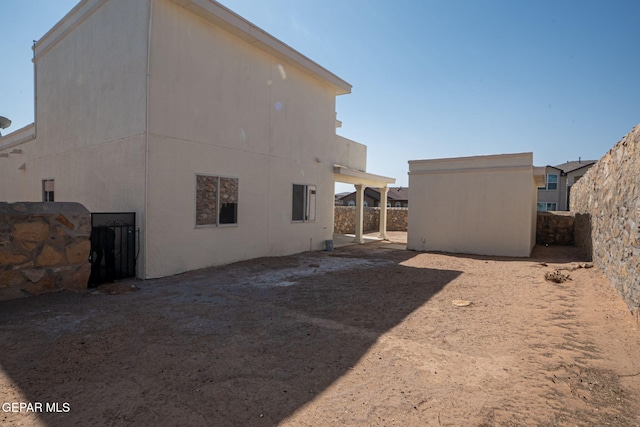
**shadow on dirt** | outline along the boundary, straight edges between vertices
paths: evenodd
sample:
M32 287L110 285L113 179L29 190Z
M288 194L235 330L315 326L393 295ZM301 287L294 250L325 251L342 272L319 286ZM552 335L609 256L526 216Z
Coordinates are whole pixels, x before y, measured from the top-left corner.
M505 262L512 261L520 262L524 261L539 262L544 262L558 264L580 262L586 262L590 259L584 252L584 250L576 246L550 246L536 245L532 251L530 257L514 257L453 253L434 251L424 252L445 255L457 258L464 258L476 260L495 261ZM414 254L422 253L415 251Z
M249 261L222 268L201 270L174 277L137 283L141 291L114 296L65 293L0 303L0 367L11 381L0 379L0 390L5 390L3 400L69 403L68 413L38 413L36 418L47 425L274 425L287 418L352 369L381 335L395 326L462 273L457 271L405 267L401 263L417 254L407 251L346 249L332 253L308 253L297 256ZM9 425L28 421L27 414L0 414Z

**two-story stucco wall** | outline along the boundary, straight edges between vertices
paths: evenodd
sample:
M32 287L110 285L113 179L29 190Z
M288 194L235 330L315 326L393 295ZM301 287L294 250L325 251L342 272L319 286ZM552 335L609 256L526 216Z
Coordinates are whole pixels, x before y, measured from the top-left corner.
M135 211L140 225L144 223L144 210L147 41L148 2L123 0L90 0L81 3L35 44L35 100L36 110L34 138L15 147L23 152L19 155L10 155L8 159L0 159L0 178L11 185L2 185L0 199L10 201L42 201L42 180L54 179L55 201L80 202L93 212L108 211ZM4 137L0 142L0 151L2 151ZM2 160L11 160L5 164Z
M350 93L350 85L216 2L189 0L83 0L35 45L36 123L0 140L0 199L10 201L42 201L43 180L54 180L55 201L79 201L92 212L135 212L140 236L137 277L155 277L254 257L287 254L323 247L323 241L332 238L334 163L363 171L366 165L366 146L336 135L335 95ZM238 191L237 225L196 227L196 175L234 178ZM314 189L314 219L302 222L292 221L293 184L308 186L309 195Z
M33 163L27 165L27 171L33 178L31 198L40 200L41 196L41 179L54 178L56 201L80 201L91 211L135 211L142 217L144 193L144 151L146 120L146 74L148 3L143 1L114 0L108 1L92 0L82 3L47 33L35 46L36 98L36 131L37 141L33 146Z
M535 243L536 195L536 185L531 153L409 161L409 185L412 191L408 225L408 249L424 251L439 251L488 255L528 257Z
M324 240L331 239L333 226L333 163L335 144L335 103L336 89L294 66L216 25L204 12L201 16L168 0L154 1L151 34L149 136L147 267L147 277L162 276L196 268L266 255L280 255L321 248ZM238 178L238 225L196 227L196 174ZM292 222L292 198L293 184L315 185L317 190L316 220L308 222Z

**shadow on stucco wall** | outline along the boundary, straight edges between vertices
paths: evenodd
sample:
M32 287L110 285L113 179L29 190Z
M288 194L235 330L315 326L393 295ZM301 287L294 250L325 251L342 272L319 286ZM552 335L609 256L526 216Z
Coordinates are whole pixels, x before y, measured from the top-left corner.
M590 262L593 261L592 235L591 230L591 215L587 213L582 214L580 213L576 213L574 219L574 235L575 245L580 249L581 253L585 260Z

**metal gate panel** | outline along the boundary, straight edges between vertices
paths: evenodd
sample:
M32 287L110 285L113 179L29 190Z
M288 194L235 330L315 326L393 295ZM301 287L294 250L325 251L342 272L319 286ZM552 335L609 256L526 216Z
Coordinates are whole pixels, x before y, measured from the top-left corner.
M91 272L88 287L94 287L100 284L108 283L135 276L135 269L137 252L136 248L135 213L92 213L91 254L90 252Z

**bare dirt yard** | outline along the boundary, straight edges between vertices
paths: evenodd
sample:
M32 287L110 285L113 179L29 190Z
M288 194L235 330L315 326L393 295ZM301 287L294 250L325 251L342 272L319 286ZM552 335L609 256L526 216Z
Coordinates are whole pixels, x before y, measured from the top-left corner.
M362 245L285 257L253 260L146 282L130 281L77 293L66 292L0 303L0 424L12 426L173 426L640 426L640 334L638 325L609 283L596 268L586 268L572 248L537 248L530 260L409 252L383 242ZM557 271L571 279L561 283L545 280L545 274Z

